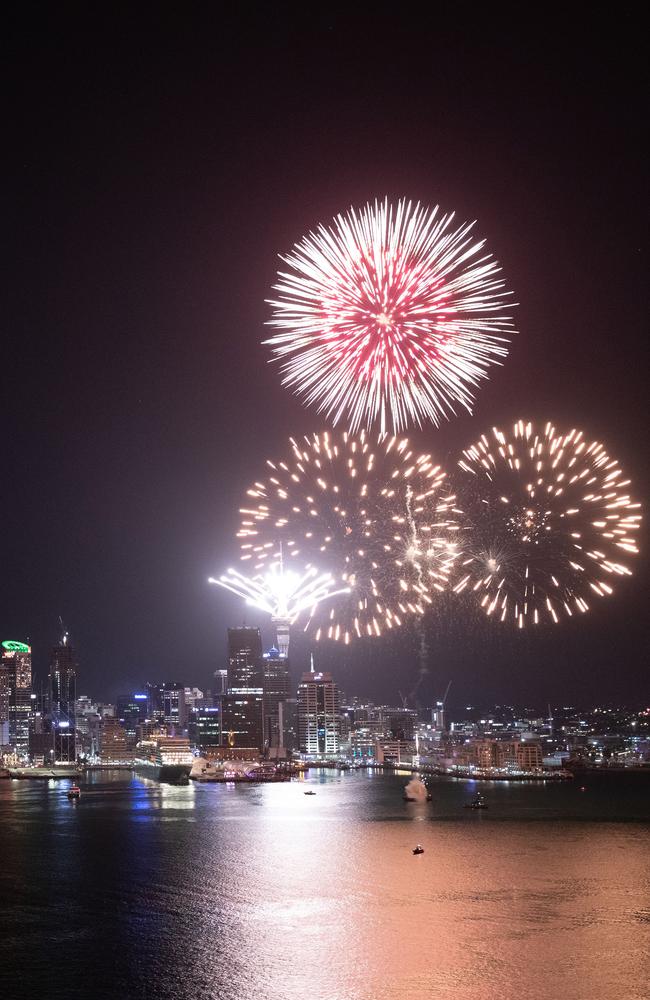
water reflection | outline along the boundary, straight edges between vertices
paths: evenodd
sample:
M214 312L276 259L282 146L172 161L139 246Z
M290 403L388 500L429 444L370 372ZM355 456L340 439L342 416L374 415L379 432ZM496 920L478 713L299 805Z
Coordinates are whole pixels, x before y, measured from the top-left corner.
M484 816L463 808L473 788L461 782L432 782L432 803L403 803L404 779L359 771L345 776L315 772L307 781L255 786L165 786L123 774L94 776L83 788L78 807L72 807L61 784L28 789L25 782L0 785L1 898L9 900L0 950L6 982L22 982L24 994L76 1000L87 997L232 1000L429 1000L495 1000L514 995L523 1000L617 1000L643 996L646 951L650 943L650 826L639 822L613 823L612 818L650 819L646 794L619 788L614 812L609 791L489 786L485 792L491 808ZM410 853L416 840L426 848L421 858ZM66 969L59 982L51 973L54 968Z

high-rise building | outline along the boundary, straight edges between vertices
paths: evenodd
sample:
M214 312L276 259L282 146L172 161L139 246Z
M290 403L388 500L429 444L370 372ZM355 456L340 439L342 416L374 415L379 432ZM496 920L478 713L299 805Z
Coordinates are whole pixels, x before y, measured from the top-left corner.
M64 633L60 642L52 648L51 655L49 677L49 713L53 719L66 721L73 725L75 717L76 685L76 671L77 667L73 648L69 641L68 633Z
M441 701L436 701L436 707L431 709L431 721L437 731L444 731L445 727L445 716L444 703Z
M264 744L269 747L285 747L284 729L285 714L280 706L285 704L290 696L290 681L289 664L286 657L273 646L263 657L264 729Z
M76 676L77 666L73 647L70 643L68 633L64 631L61 640L52 648L49 675L49 718L54 740L55 761L70 762L76 760L75 732L76 688Z
M219 746L221 742L221 705L196 708L190 713L188 723L188 735L192 744L202 748Z
M230 692L246 688L262 688L262 645L261 634L259 628L239 627L228 629L228 687Z
M0 747L9 749L9 703L11 687L10 680L9 671L6 665L0 657Z
M163 707L163 685L146 682L145 689L147 696L147 719L163 723L164 716Z
M228 671L223 669L218 669L214 673L215 685L214 694L216 698L227 693L228 685Z
M263 677L261 632L258 628L241 627L228 629L228 693L222 699L222 742L230 746L262 750L264 743Z
M241 689L240 693L232 691L221 699L222 707L222 745L239 748L248 748L256 752L262 751L264 740L263 713L263 693L261 688L255 689Z
M189 714L192 710L204 707L206 703L206 697L203 691L195 687L190 688L186 686L184 689L184 696L186 711Z
M2 663L7 672L8 692L8 742L19 756L26 756L29 751L29 722L32 709L32 684L31 647L25 643L16 641L3 641L2 646Z
M298 717L299 745L301 753L318 756L329 757L337 755L339 751L340 728L338 688L330 673L318 672L304 672L298 689Z
M142 722L147 718L147 707L148 697L146 693L142 692L133 694L119 696L116 701L116 717L124 727L128 737L135 738L137 725Z
M168 727L171 735L182 736L187 724L187 709L185 699L185 689L182 684L165 682L162 686L162 701L163 721Z

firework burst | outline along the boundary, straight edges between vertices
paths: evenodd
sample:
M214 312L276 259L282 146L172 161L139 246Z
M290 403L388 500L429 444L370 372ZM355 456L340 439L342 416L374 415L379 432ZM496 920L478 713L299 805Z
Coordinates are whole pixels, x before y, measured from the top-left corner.
M270 325L280 331L268 340L275 357L282 360L283 382L336 424L343 420L353 434L361 428L377 428L381 434L398 433L410 425L430 421L436 426L460 404L470 411L475 386L487 375L488 366L506 355L508 335L515 329L508 313L512 305L497 263L484 249L485 242L472 234L474 222L455 226L454 217L402 200L394 206L385 201L335 217L332 225L307 234L283 260L292 270L279 273Z
M517 422L511 437L495 428L462 454L458 487L464 522L456 565L458 577L453 590L474 592L485 612L523 627L526 623L558 622L562 616L588 611L592 597L610 595L618 577L631 575L626 558L638 552L635 537L641 519L640 504L632 502L627 489L629 482L600 442L588 441L580 430L560 433L549 423L538 431L531 423Z
M216 584L243 598L247 603L269 614L274 618L287 619L290 623L294 623L302 611L313 608L322 601L341 593L347 592L347 589L337 588L335 579L328 573L319 574L317 569L310 567L302 573L284 570L282 562L272 563L266 573L259 573L253 576L247 576L232 567L218 579L210 578L208 582Z
M244 599L247 604L268 613L276 626L276 646L284 655L288 655L289 639L289 628L303 612L310 611L310 618L314 615L316 607L323 601L348 592L348 587L337 587L335 579L328 573L321 573L313 566L306 569L301 573L285 569L280 552L280 560L271 564L265 573L247 576L232 567L218 579L210 578L209 582L218 585Z
M348 642L355 636L375 636L400 625L409 616L423 613L437 591L445 588L451 560L449 538L455 527L449 519L454 499L447 493L445 474L429 455L415 454L406 439L373 439L363 431L357 436L327 432L291 441L290 453L284 461L267 461L268 475L247 491L248 504L241 509L240 537L243 560L251 561L256 572L277 558L280 543L287 565L295 558L307 565L325 565L340 584L350 591L325 608L318 606L307 625L316 639L326 638Z

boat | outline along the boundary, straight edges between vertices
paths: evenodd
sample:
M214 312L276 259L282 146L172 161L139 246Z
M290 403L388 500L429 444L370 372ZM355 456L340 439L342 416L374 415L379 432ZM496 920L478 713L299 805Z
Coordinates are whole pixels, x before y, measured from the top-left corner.
M419 844L412 850L413 855L419 855L424 853L424 848L420 845Z
M477 810L486 810L489 808L482 797L481 793L477 793L475 797L468 803L465 803L465 808Z
M151 738L141 741L137 744L134 764L134 770L139 776L164 783L179 784L186 784L185 778L189 779L190 773L194 760L188 739L183 737L165 736L152 736Z
M80 798L81 790L79 786L74 783L69 789L67 793L67 797L71 800L77 800Z
M183 772L176 779L168 781L167 783L177 786L184 786L189 785L190 781L189 777L187 773Z
M303 793L306 795L312 796L316 794L316 792L312 790L308 790Z

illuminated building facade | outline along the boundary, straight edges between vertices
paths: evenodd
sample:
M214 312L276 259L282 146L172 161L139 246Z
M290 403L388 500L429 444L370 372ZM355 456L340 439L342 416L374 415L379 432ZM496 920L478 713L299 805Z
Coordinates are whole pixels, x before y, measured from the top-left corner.
M245 688L262 688L262 645L261 634L259 628L240 627L228 629L228 688L230 692Z
M133 762L133 749L129 748L126 731L118 719L106 717L101 721L100 738L100 754L102 763L123 764Z
M222 741L224 745L235 747L247 747L260 751L264 745L264 707L262 643L260 630L256 628L240 627L228 629L228 694L222 698Z
M73 647L70 643L68 633L64 632L60 642L52 648L49 675L49 719L53 737L54 760L60 762L73 762L76 758L76 678L77 666Z
M274 647L263 655L264 730L264 744L269 747L285 747L284 723L285 715L284 707L290 697L290 679L288 659Z
M8 723L8 742L18 755L25 756L29 751L29 724L32 711L32 681L31 648L26 643L15 641L3 641L2 646L2 664L6 671L5 683L8 687L7 719Z
M124 727L128 738L134 741L136 736L137 726L147 718L147 711L148 697L146 693L142 692L118 697L116 703L116 716Z
M190 713L188 724L188 733L191 743L201 748L219 746L221 742L221 705L196 708Z
M304 754L328 757L338 755L340 747L339 690L330 673L316 672L303 673L298 690L298 727L300 752Z
M0 658L0 747L9 749L9 711L10 685L9 672L5 663Z
M258 753L263 748L264 738L263 699L263 693L261 688L244 688L237 691L232 691L222 699L222 742L224 746L240 748L250 748Z
M178 683L164 683L162 687L162 714L164 723L168 726L171 734L181 736L187 725L187 710L185 698L185 689L183 685Z
M228 671L223 669L217 669L214 673L214 695L217 697L221 696L227 693L228 685Z

